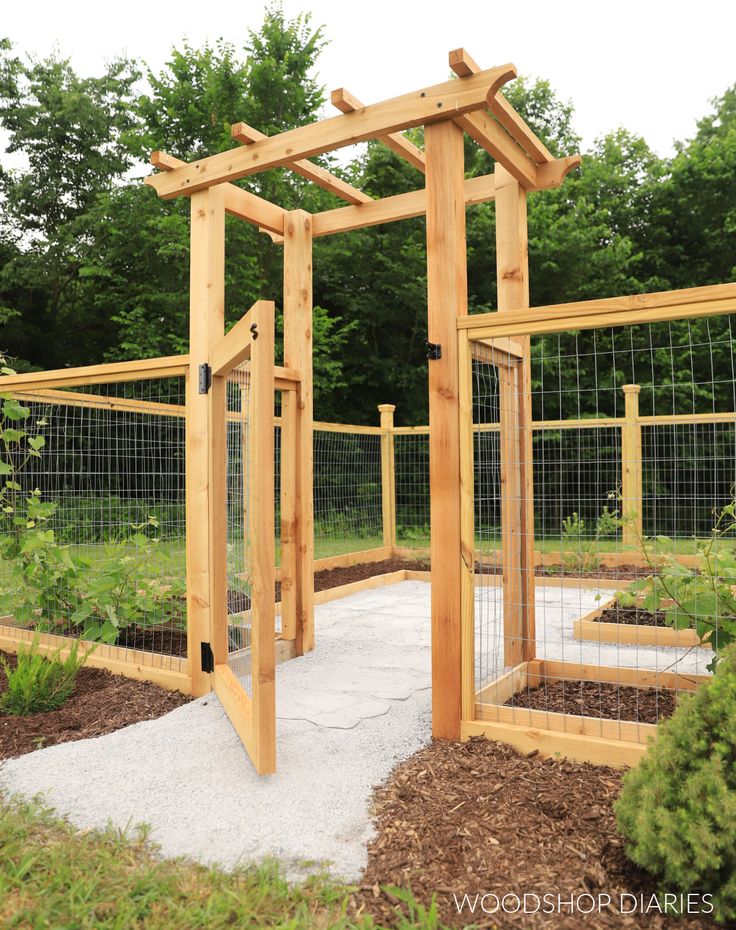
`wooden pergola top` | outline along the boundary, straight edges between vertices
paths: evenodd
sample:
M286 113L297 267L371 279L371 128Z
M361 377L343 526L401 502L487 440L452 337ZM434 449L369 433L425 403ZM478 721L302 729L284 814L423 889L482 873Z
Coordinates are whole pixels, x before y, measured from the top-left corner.
M163 199L186 195L217 185L224 185L227 211L257 225L277 238L283 235L284 209L233 185L232 181L278 167L287 167L344 200L350 206L317 214L320 235L424 214L424 189L378 201L308 159L368 140L380 140L420 172L425 172L425 153L402 134L404 130L445 120L453 120L502 166L528 191L559 187L568 172L581 163L578 154L556 159L501 93L501 88L518 73L511 63L482 71L464 48L449 52L449 63L457 78L368 106L344 88L333 91L331 100L341 114L268 137L244 123L234 123L231 135L243 145L187 164L163 152L154 152L150 161L162 171L145 179ZM465 197L469 204L493 199L495 191L492 174L472 185Z

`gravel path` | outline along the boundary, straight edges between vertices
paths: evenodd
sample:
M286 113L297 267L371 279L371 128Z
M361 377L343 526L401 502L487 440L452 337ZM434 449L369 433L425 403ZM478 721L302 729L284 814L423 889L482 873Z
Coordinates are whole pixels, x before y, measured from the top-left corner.
M53 806L81 828L146 822L165 855L182 855L227 866L277 856L289 876L297 878L316 863L326 864L337 878L356 880L367 864L366 845L372 834L370 807L373 787L385 780L394 766L426 744L430 737L430 586L420 581L366 591L316 608L317 650L278 667L278 774L259 780L215 696L207 696L159 717L98 738L66 743L10 760L0 768L0 788L30 796L42 792ZM537 626L542 656L665 668L677 657L674 650L647 650L573 642L571 619L597 606L596 592L555 587L553 581L537 590ZM477 645L487 651L485 668L499 660L500 590L484 590L483 635ZM692 654L685 660L689 668L702 662Z

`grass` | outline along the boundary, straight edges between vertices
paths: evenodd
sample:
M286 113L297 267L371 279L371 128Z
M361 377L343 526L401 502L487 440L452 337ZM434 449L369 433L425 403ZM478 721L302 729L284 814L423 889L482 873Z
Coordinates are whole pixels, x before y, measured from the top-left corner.
M212 930L235 927L244 930L444 930L432 910L413 905L410 921L398 915L390 927L363 917L355 921L346 915L350 888L320 876L301 885L288 885L274 863L230 872L181 860L159 858L143 830L122 832L114 829L78 832L39 803L0 798L0 924L5 928L45 928L83 930Z

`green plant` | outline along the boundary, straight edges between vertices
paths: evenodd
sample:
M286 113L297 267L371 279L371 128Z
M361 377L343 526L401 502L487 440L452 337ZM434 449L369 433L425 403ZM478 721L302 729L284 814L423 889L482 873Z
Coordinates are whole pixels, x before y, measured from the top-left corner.
M601 563L598 554L598 542L603 538L615 535L621 524L617 511L605 507L597 519L592 533L588 528L584 519L580 518L577 512L563 519L561 535L563 554L563 565L566 570L586 572L599 568Z
M637 603L640 597L643 608L652 612L661 611L667 624L675 629L693 628L702 641L707 638L715 651L714 665L721 650L736 638L736 595L733 588L736 577L736 551L722 542L736 531L736 496L727 505L714 511L715 520L708 540L697 543L695 565L685 566L679 561L671 539L663 536L648 538L639 533L635 513L625 514L622 521L630 526L640 552L651 571L647 577L636 581L616 596L625 607Z
M74 690L77 676L89 653L79 656L79 642L74 642L66 658L62 659L60 649L48 657L40 653L39 637L35 637L27 651L22 647L18 650L16 667L12 668L6 657L0 656L0 661L7 679L7 689L0 697L0 713L11 715L26 715L51 711L64 705Z
M635 863L661 878L667 888L711 893L718 920L724 922L736 920L736 698L736 646L724 650L715 675L693 694L682 697L674 714L660 725L656 739L639 765L624 776L622 793L616 806L618 826L627 841L627 854Z

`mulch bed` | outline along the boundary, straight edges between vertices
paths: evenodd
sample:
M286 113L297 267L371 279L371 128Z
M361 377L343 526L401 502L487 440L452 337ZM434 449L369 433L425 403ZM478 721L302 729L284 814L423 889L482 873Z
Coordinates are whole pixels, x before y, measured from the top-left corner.
M619 566L609 567L603 567L586 570L566 568L560 565L537 566L534 573L538 576L543 576L552 578L561 577L608 579L619 581L640 579L652 575L651 569L629 564ZM502 567L498 565L493 565L486 563L475 563L475 574L485 574L498 575L502 574Z
M99 736L140 721L154 719L190 701L190 698L178 692L166 690L150 682L134 680L114 675L107 670L85 667L79 673L74 692L65 705L57 710L23 717L0 715L0 760L24 754L40 748L64 742ZM7 678L3 669L0 665L0 694L7 690ZM0 652L11 667L15 667L16 656Z
M666 626L664 612L658 611L655 613L636 607L627 607L613 606L605 610L599 617L595 618L595 622L618 623L629 625L656 626Z
M645 895L646 902L658 889L654 880L625 859L623 840L616 831L613 804L620 791L621 773L614 769L520 754L508 746L476 737L467 743L435 742L399 766L375 796L376 837L369 846L369 862L358 892L351 899L352 914L366 913L389 924L397 902L384 889L388 886L410 886L416 899L427 906L435 893L441 919L455 928L471 924L486 928L534 930L553 927L568 930L643 928L647 930L705 930L716 926L706 917L690 916L676 922L653 912L625 916L610 908L586 916L564 909L556 914L484 915L480 909L459 915L452 895L461 895L558 894L564 899L585 894L608 894L617 905L622 894Z
M676 706L676 692L660 688L640 688L607 683L565 680L546 682L537 687L519 691L506 702L506 706L522 707L545 711L587 716L606 719L655 724L672 714Z

